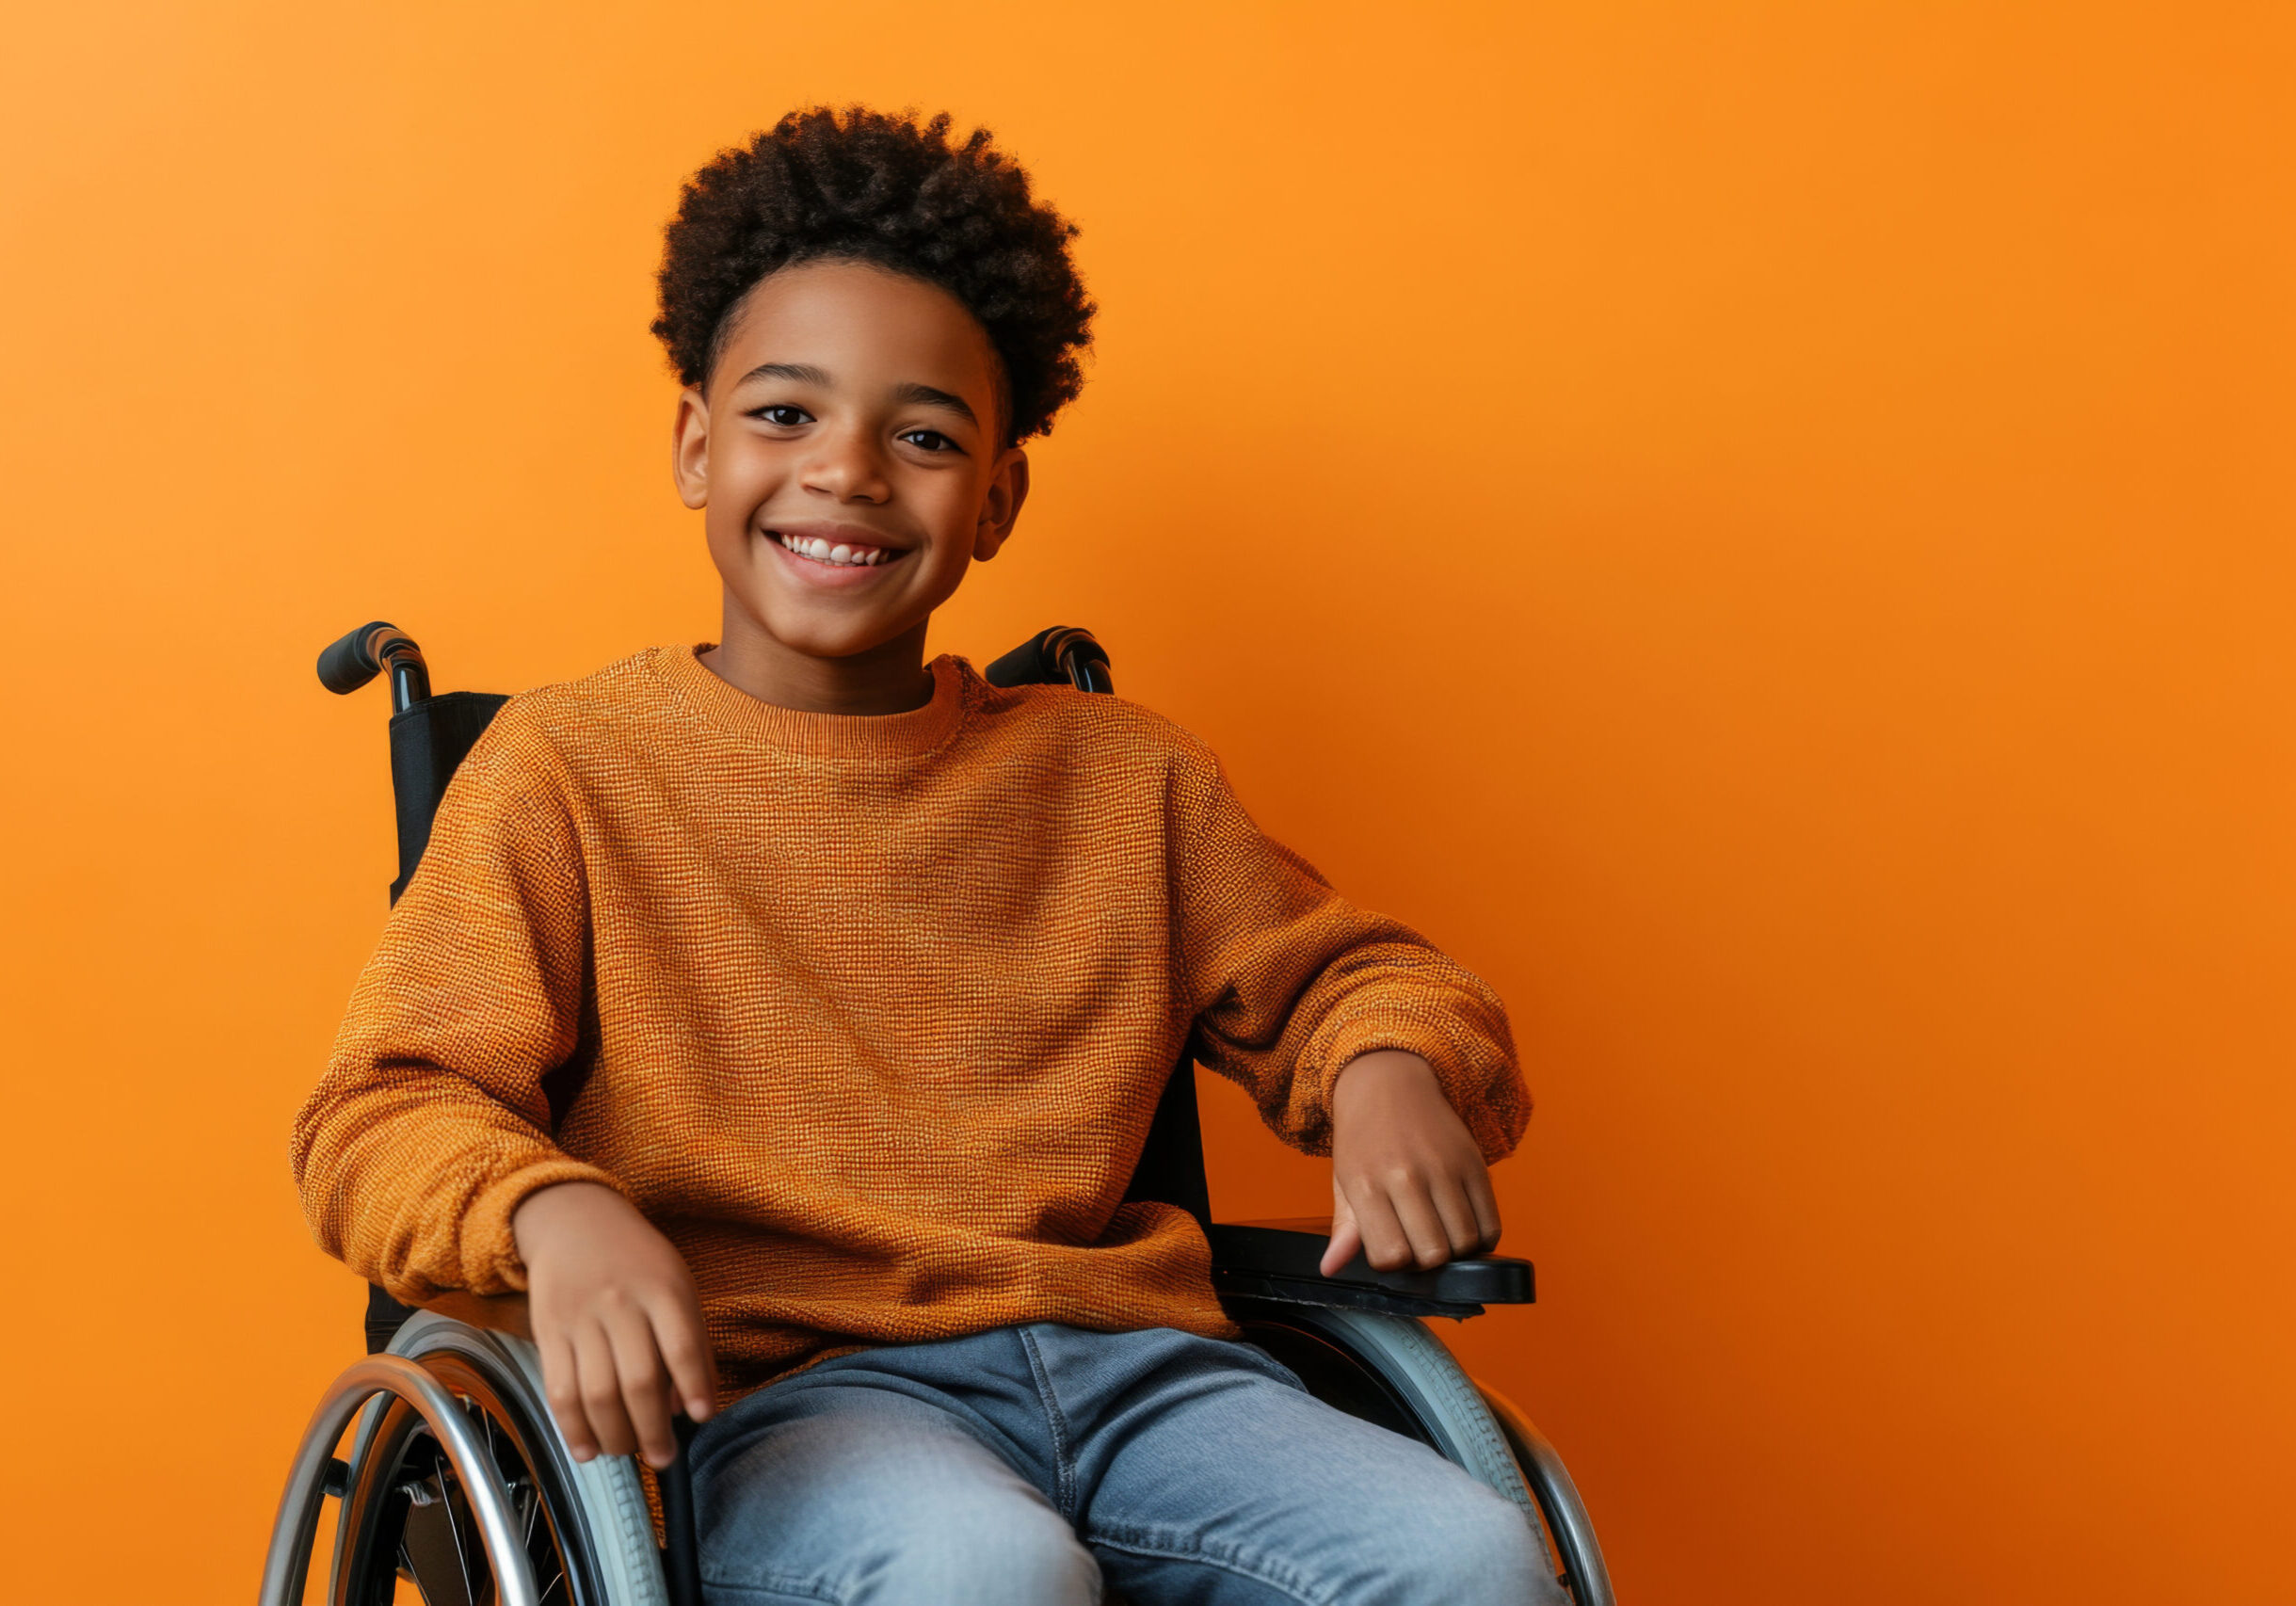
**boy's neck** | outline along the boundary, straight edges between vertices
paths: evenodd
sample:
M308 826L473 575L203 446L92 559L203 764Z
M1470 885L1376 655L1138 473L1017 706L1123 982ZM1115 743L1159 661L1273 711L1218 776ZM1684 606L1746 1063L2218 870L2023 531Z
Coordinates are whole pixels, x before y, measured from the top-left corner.
M856 715L883 715L913 711L932 700L935 680L924 667L926 620L880 646L848 656L828 658L810 655L767 634L735 607L726 607L719 646L698 655L700 662L728 684L764 702L799 712Z

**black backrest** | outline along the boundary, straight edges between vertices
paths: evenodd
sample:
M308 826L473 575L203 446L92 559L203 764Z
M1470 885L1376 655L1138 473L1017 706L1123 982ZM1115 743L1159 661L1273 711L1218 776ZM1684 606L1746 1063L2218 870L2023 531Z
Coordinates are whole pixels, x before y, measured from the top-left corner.
M435 814L450 779L507 699L502 695L462 691L428 697L392 715L389 734L400 873L390 888L391 902L396 904L426 846Z

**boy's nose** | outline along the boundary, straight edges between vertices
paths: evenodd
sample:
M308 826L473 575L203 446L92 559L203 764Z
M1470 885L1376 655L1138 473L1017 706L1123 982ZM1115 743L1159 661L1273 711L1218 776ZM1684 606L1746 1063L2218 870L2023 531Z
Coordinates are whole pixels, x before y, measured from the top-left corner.
M825 434L818 438L819 449L807 460L802 476L806 489L830 495L839 502L883 503L891 495L881 458L870 442L855 433Z

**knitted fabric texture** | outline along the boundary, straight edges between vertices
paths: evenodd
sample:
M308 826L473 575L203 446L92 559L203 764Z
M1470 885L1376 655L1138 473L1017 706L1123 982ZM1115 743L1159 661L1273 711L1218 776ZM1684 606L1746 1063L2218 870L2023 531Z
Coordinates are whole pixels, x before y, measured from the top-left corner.
M1246 1087L1273 1131L1309 1152L1328 1151L1332 1081L1356 1054L1393 1047L1425 1056L1488 1158L1511 1149L1529 1113L1502 1007L1486 987L1405 927L1354 907L1252 824L1201 743L1123 699L1052 688L994 689L959 659L937 659L927 705L885 718L806 715L763 703L720 682L687 647L668 647L509 701L448 787L426 852L359 982L326 1076L298 1116L292 1149L305 1210L320 1245L403 1300L524 1288L509 1216L533 1190L575 1179L616 1187L673 1241L695 1273L730 1398L836 1348L941 1339L1021 1321L1232 1335L1211 1288L1204 1236L1180 1209L1122 1199L1164 1080L1194 1029L1203 1064Z

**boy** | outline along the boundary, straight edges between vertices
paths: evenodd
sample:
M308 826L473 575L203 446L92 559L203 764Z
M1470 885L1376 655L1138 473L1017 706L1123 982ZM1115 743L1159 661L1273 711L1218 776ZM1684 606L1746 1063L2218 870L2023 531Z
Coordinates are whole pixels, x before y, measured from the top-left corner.
M1396 923L1357 909L1254 827L1199 743L1116 698L989 687L961 660L923 656L929 615L1011 537L1030 487L1023 447L1077 392L1091 314L1060 218L981 132L952 144L947 123L819 109L795 115L698 173L668 233L657 329L681 377L672 471L724 584L721 642L656 650L509 702L458 773L297 1132L297 1181L320 1243L403 1299L526 1289L553 1408L576 1453L673 1455L672 1410L707 1421L693 1446L707 1587L715 1600L1075 1606L1111 1584L1141 1603L1525 1602L1551 1590L1522 1514L1428 1451L1318 1404L1225 1320L1190 1216L1121 1197L1167 1071L1193 1031L1206 1064L1247 1087L1278 1134L1335 1159L1335 1229L1326 1264L1431 1265L1497 1242L1485 1160L1512 1148L1527 1112L1501 1006L1482 984Z

